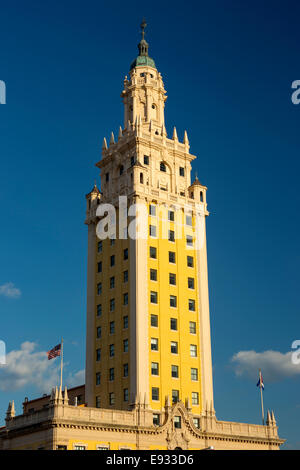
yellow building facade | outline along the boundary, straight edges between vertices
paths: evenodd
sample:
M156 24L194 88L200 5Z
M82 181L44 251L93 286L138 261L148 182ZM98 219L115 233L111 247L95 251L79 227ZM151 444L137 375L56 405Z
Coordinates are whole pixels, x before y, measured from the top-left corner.
M148 45L144 37L144 22L138 56L131 65L121 96L124 107L124 124L116 138L112 132L109 143L104 139L101 160L95 165L100 169L101 191L95 186L87 196L86 224L88 228L86 379L83 404L79 406L67 391L55 390L42 402L25 406L22 416L15 416L14 405L10 403L5 427L0 430L0 449L79 449L201 449L213 446L217 449L278 449L283 442L278 436L274 414L269 412L265 426L218 421L214 410L205 222L208 215L206 195L207 188L196 179L191 181L192 162L196 157L191 154L187 133L180 142L175 127L171 137L167 136L164 114L166 94L162 77L148 53Z

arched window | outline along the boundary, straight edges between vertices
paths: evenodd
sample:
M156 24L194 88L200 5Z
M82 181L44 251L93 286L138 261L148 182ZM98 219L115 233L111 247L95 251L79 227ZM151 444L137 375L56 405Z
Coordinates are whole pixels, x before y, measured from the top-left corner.
M160 162L160 171L165 172L166 172L166 166L164 162Z
M200 195L200 201L203 202L203 193L201 190Z

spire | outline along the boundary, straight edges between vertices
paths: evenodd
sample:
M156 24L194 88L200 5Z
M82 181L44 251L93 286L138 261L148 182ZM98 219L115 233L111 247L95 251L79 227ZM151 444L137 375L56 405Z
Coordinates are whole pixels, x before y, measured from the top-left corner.
M121 137L122 138L123 135L122 128L120 125L119 130L118 141Z
M115 142L114 134L115 133L111 132L110 145L113 145Z
M184 136L184 141L183 139L184 144L189 145L189 140L188 139L187 132L185 129Z
M144 37L145 35L145 29L147 25L147 24L144 18L141 24L141 32L142 38L139 44L138 45L139 52L139 56L148 56L148 50L149 46Z
M174 127L173 134L173 138L174 142L176 140L178 140L177 132L176 127Z
M108 146L107 148L107 142L105 136L103 140L102 150L107 150Z

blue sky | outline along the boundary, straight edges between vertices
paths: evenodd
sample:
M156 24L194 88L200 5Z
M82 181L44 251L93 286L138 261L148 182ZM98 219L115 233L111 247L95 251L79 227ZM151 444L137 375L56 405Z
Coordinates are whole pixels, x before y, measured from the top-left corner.
M85 196L98 176L94 163L99 160L102 140L124 123L120 96L124 77L137 53L140 19L145 16L148 23L147 39L150 45L150 53L163 77L168 96L166 107L166 125L169 136L175 124L180 140L187 128L192 153L198 157L194 167L201 182L208 186L208 207L211 214L207 222L208 256L214 374L215 407L218 419L260 423L259 391L256 387L258 366L262 368L265 384L265 407L274 409L281 437L288 439L286 448L300 448L298 425L300 417L300 366L291 366L291 343L300 337L299 302L299 137L300 107L291 103L291 83L300 78L299 45L299 2L212 0L208 2L160 2L158 9L144 2L54 1L11 1L1 6L0 53L1 60L0 77L7 85L7 105L0 105L0 197L2 212L0 239L0 339L6 343L11 365L0 369L0 410L2 422L9 399L16 399L18 412L25 396L35 397L48 391L57 378L57 362L45 363L43 352L58 343L62 335L65 340L66 378L70 385L82 381L85 357L85 312L87 236L84 224Z

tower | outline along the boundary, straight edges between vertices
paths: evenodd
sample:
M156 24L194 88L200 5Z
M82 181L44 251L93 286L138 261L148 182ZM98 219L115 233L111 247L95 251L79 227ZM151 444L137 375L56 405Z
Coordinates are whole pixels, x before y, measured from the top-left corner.
M104 138L101 159L96 165L101 171L101 193L96 186L87 196L86 222L88 230L87 324L86 369L86 399L88 406L106 408L129 409L140 403L160 413L165 404L182 400L196 416L209 409L213 413L213 395L205 221L207 215L206 188L196 179L191 185L191 163L196 157L189 152L189 143L186 131L181 143L175 127L171 138L167 136L164 117L166 94L162 77L148 51L149 47L145 39L145 21L141 24L142 38L138 46L139 54L131 64L129 77L125 77L122 98L124 106L124 124L116 138L112 132L109 143ZM97 224L106 217L106 211L98 210L109 203L115 208L114 229L106 239L99 239L96 233ZM135 203L146 208L146 237L131 237L129 227L138 210L131 208ZM127 215L125 226L122 222L125 210Z

